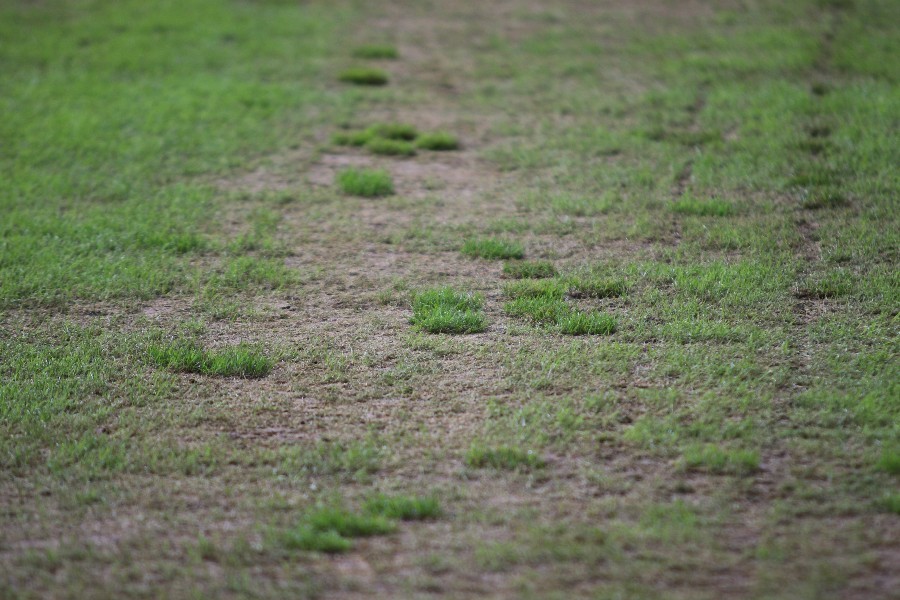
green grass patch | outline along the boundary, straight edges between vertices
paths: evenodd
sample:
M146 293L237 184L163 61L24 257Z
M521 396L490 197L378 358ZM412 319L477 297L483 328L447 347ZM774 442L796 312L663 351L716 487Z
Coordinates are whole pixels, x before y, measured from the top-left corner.
M148 351L150 358L160 367L173 371L226 377L259 378L268 375L273 367L273 360L266 356L259 347L244 343L217 350L206 350L193 340L178 340L171 343L151 346Z
M572 314L572 310L563 299L549 296L519 297L505 304L504 309L507 314L514 317L530 319L533 323L546 325L559 323Z
M480 258L493 260L504 259L520 259L524 257L524 248L519 242L490 238L488 239L472 239L465 242L460 251L465 255L472 258Z
M310 513L303 522L316 531L325 532L331 531L343 537L353 538L358 537L369 537L393 533L396 529L396 522L378 514L359 514L339 508L327 507Z
M412 324L427 332L434 333L468 334L481 332L486 329L486 320L482 310L483 300L480 295L460 293L449 287L444 287L425 291L415 294L412 301L413 316L411 320Z
M374 137L365 144L365 148L373 154L392 156L412 156L416 154L416 146L409 142L401 140Z
M381 197L390 195L394 193L393 181L389 173L383 170L361 169L350 168L339 172L336 177L337 184L345 194L364 197Z
M706 444L692 447L685 451L683 460L686 468L690 470L704 470L716 474L730 474L742 476L750 475L759 469L759 452L747 450L722 448L711 444Z
M340 73L338 77L340 81L357 85L374 86L382 86L387 84L389 80L387 73L379 69L368 67L355 67L344 70Z
M441 514L440 502L434 497L389 496L380 494L369 499L365 504L364 508L368 513L380 515L392 519L407 520L425 520L438 518Z
M338 132L332 136L332 143L339 146L346 146L359 147L364 146L374 138L371 132L367 130L358 130L356 131Z
M568 296L574 298L611 298L623 296L627 291L627 286L624 280L616 279L604 279L592 277L579 277L571 277L566 280Z
M335 554L349 551L353 545L352 541L331 530L322 531L307 525L301 525L294 528L281 532L279 536L281 543L286 549Z
M557 271L554 265L548 261L517 261L505 263L503 267L503 273L508 277L516 279L537 279L550 278L557 275Z
M896 449L885 449L882 453L876 465L877 469L893 475L900 475L900 448Z
M712 198L714 199L703 200L691 197L682 197L672 203L672 210L679 214L697 216L711 216L722 217L731 215L734 211L733 205L723 200Z
M395 46L386 44L372 44L370 45L363 45L353 49L352 54L355 58L370 59L395 59L399 58L399 52Z
M501 470L530 470L542 468L546 463L538 454L531 450L524 450L515 447L505 446L490 448L474 444L466 453L465 460L466 465L473 468L491 468Z
M451 151L459 148L459 141L455 136L447 132L440 131L422 134L416 141L416 145L422 149L434 151Z
M524 298L547 298L562 299L566 294L568 288L564 283L557 279L544 279L540 280L528 279L506 283L503 288L504 295L514 300Z
M379 123L372 125L366 129L370 136L393 140L414 141L419 135L418 130L412 125L401 123Z
M808 192L803 199L801 205L804 209L813 210L841 208L848 205L848 201L845 193L834 189L816 189Z
M557 318L556 323L561 333L565 335L607 335L616 331L616 319L612 316L607 314L594 311L587 312L579 311L571 311L567 314L563 314Z

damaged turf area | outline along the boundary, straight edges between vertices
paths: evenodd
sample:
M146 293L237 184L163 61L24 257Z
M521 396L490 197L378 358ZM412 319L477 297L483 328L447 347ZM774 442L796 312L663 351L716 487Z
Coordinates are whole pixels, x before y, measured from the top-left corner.
M897 322L898 290L898 7L889 0L762 2L662 1L300 3L275 2L19 2L0 7L0 143L0 598L384 597L613 598L889 598L900 585L900 420Z

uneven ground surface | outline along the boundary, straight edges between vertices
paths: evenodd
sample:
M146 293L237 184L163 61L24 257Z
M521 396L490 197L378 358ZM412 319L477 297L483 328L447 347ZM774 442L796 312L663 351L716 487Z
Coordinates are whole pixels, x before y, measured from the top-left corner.
M276 598L295 597L890 598L900 589L900 365L898 361L898 193L900 189L900 4L891 0L707 1L294 2L267 0L175 2L11 1L0 6L0 492L0 598ZM518 241L528 260L550 261L561 274L617 291L587 298L570 290L569 305L614 316L613 334L576 336L508 314L503 261L471 258L459 251L468 239ZM424 520L400 520L392 533L354 538L344 552L323 553L289 536L325 508L361 516L377 494L436 498L441 511ZM331 143L334 133L395 121L457 135L461 148L395 159ZM485 331L466 335L432 334L410 325L412 297L424 289L447 286L484 297ZM268 359L272 369L248 379L165 367L153 352L177 341L211 352L237 347ZM379 167L393 175L395 195L366 199L340 193L334 177L347 167ZM337 80L344 67L383 68L391 78L384 87L358 87ZM367 43L394 46L397 59L357 59L352 50ZM478 463L476 453L499 449L510 459L495 466Z

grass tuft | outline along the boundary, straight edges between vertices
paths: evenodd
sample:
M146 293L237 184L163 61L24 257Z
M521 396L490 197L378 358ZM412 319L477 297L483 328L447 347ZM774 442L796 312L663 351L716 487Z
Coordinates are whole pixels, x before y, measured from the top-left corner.
M414 141L419 135L417 129L412 125L400 123L382 123L375 124L366 129L370 136L393 140Z
M333 135L332 141L335 145L342 146L350 146L359 147L364 146L373 139L373 135L367 130L358 131L340 132Z
M384 44L361 45L353 50L352 55L357 58L368 59L398 59L399 53L395 46Z
M322 531L306 525L302 525L295 528L282 532L280 536L281 542L285 548L292 550L300 550L333 554L347 552L352 548L352 541L331 530Z
M467 466L474 468L491 468L503 470L525 470L538 469L544 467L546 463L538 454L531 450L525 451L515 447L503 446L495 448L488 448L477 445L470 447L464 459Z
M415 295L412 304L413 311L412 324L425 331L432 333L441 333L462 334L483 332L486 328L486 321L482 310L483 300L480 295L462 294L448 287L443 287L422 292Z
M464 255L474 258L493 259L520 259L524 257L524 249L522 245L517 242L495 239L473 239L465 242L461 250Z
M439 501L433 497L388 496L379 494L365 503L365 510L371 514L375 514L394 519L407 520L424 520L438 518L441 514Z
M339 80L344 82L358 85L377 86L386 85L389 80L388 76L383 70L367 67L354 67L345 70L339 74Z
M573 311L568 314L563 315L557 319L556 323L561 333L567 335L607 335L616 331L616 319L610 315L593 311L589 312Z
M394 193L393 181L389 173L383 170L357 169L350 168L339 172L336 179L339 186L344 193L363 197L380 197L390 195Z
M693 470L704 470L717 474L730 474L745 476L756 472L759 468L759 452L746 450L721 448L712 444L691 447L684 453L684 463L687 468Z
M447 132L440 131L424 134L418 139L416 143L419 148L427 150L438 151L451 151L459 148L459 143L457 138L453 135Z
M876 465L878 469L893 475L900 475L900 449L895 450L885 449Z
M573 298L611 298L623 296L627 290L627 286L624 280L593 279L573 278L568 281L568 295Z
M554 265L547 261L518 261L504 263L503 272L507 277L517 279L533 279L550 278L557 275L557 271Z
M358 514L339 508L326 507L309 514L305 520L306 524L316 531L325 532L333 532L344 537L368 537L393 533L396 529L396 523L380 515L374 514Z
M398 156L412 156L416 154L416 146L409 142L401 140L389 139L378 137L374 137L367 142L365 146L367 150L377 155Z
M216 351L205 350L194 341L181 340L165 345L157 345L149 347L149 355L158 366L174 371L226 377L259 378L269 374L273 367L273 361L264 355L258 347L246 344L241 344Z

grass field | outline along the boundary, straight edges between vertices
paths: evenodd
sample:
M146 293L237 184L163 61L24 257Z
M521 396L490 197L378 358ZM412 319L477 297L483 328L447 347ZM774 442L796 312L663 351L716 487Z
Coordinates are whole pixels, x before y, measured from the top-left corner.
M679 598L888 599L900 589L900 32L900 4L894 0L649 0L306 2L283 0L10 0L0 3L0 418L0 598Z

